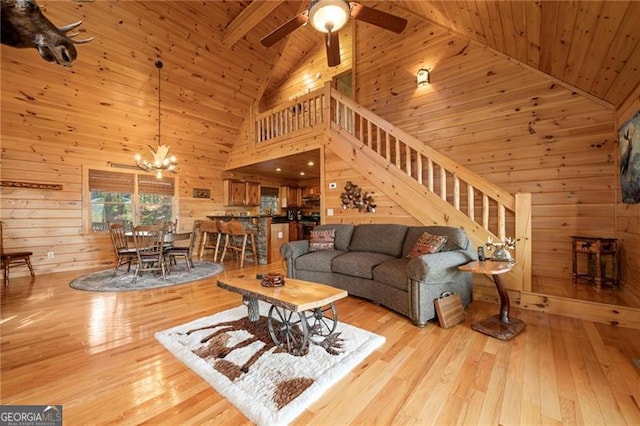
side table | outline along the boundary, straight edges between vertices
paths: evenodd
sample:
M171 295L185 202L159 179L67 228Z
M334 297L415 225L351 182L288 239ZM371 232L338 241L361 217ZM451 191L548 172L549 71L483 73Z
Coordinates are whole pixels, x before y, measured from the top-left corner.
M472 329L502 340L509 340L526 328L526 324L520 319L509 317L510 303L509 297L500 275L510 271L517 262L492 261L489 260L485 261L475 261L459 266L459 270L492 276L500 297L500 313L480 321L472 324Z
M603 285L619 286L617 246L617 239L611 238L572 236L572 282L576 284L578 279L584 279L593 283L596 288L602 288ZM587 255L587 269L586 273L579 273L578 269L578 257L581 255ZM606 259L611 258L611 275L607 276Z

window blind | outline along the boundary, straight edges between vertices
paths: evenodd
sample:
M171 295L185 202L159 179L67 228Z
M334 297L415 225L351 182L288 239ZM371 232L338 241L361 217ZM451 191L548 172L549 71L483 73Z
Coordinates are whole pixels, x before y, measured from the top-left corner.
M134 174L95 170L89 170L89 187L90 191L116 192L129 193L134 193Z
M170 177L164 177L160 179L153 175L138 175L138 192L141 194L156 194L170 196L174 196L175 192L175 179Z

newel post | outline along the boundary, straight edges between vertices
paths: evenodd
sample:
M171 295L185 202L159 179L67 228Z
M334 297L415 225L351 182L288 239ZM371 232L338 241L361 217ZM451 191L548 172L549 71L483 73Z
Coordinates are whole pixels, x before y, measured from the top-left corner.
M516 247L515 251L517 263L517 267L523 280L522 285L522 291L531 292L532 288L532 260L531 237L531 193L515 193L515 229Z

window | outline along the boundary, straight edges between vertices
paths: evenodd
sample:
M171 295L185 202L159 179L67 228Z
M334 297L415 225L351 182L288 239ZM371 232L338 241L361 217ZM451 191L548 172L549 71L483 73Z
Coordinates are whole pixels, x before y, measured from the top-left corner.
M165 177L161 179L148 175L95 170L89 170L89 188L91 204L91 230L96 231L106 231L108 222L119 222L124 224L126 230L130 232L132 224L148 224L173 221L175 186L175 179Z

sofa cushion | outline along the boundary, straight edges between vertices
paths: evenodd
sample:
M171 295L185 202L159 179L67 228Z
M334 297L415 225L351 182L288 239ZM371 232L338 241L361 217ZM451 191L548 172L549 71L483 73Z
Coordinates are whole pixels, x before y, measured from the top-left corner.
M332 272L332 260L336 257L346 253L346 252L338 250L324 250L307 253L295 259L295 267L297 270L301 270L321 272Z
M335 229L329 229L327 230L315 230L311 231L309 246L309 250L311 251L334 250L335 234Z
M443 247L447 240L447 236L435 235L431 234L425 231L418 239L411 250L406 257L409 258L413 258L421 255L434 253L439 251Z
M373 271L376 266L388 260L394 259L394 257L383 253L357 252L349 252L333 258L331 268L332 272L368 279L373 279Z
M353 233L349 247L349 251L354 252L369 252L385 254L396 257L400 257L403 249L403 244L408 227L406 225L394 224L361 224L356 227Z
M378 265L373 271L373 278L374 280L404 291L408 291L408 284L409 282L406 270L409 259L403 258L396 259L394 258Z
M326 224L317 226L313 229L320 231L333 229L335 232L334 248L337 250L347 251L350 243L355 226L351 224Z
M424 232L428 232L434 235L441 235L447 237L447 241L440 251L449 251L468 248L469 242L465 231L459 228L444 226L412 226L407 230L402 252L402 257L406 257L410 253L416 242Z

